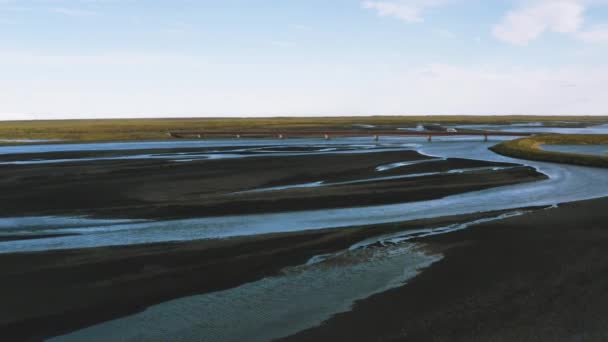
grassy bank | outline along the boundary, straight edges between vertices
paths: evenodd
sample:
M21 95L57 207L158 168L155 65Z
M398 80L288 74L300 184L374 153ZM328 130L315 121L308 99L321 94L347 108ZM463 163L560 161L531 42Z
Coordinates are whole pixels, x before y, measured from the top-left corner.
M130 141L168 139L167 131L192 130L306 130L329 129L362 129L355 124L373 125L385 128L412 127L420 123L459 124L500 124L534 122L542 122L552 126L574 126L599 124L608 122L608 117L598 117L530 116L374 116L367 117L325 117L303 118L222 118L174 119L129 119L83 120L29 121L0 121L0 139L34 139L49 140L58 139L68 141Z
M608 167L608 157L602 156L546 151L541 149L540 146L546 144L586 144L591 145L608 144L608 135L572 135L550 134L528 137L504 142L491 148L494 152L511 157L532 160L571 164L587 166L604 167Z

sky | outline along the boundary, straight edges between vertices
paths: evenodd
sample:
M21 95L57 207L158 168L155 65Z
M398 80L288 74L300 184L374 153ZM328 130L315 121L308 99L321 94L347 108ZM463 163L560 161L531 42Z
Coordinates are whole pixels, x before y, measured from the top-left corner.
M471 114L607 115L608 111L608 0L0 0L0 120L126 117L396 115Z

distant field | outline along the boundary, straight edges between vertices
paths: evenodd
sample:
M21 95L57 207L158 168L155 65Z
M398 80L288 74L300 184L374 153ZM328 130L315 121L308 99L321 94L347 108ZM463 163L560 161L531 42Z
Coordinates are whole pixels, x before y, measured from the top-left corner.
M551 134L528 137L504 142L491 148L494 152L508 156L518 158L532 160L553 162L589 166L608 167L608 157L602 156L588 155L548 151L542 150L540 146L546 144L584 144L595 145L608 144L608 135L572 135Z
M0 140L13 140L24 139L45 140L58 139L68 141L130 141L168 139L167 132L183 130L277 130L362 129L352 125L373 125L382 128L412 127L420 123L457 124L499 124L533 122L542 121L549 125L564 126L590 125L608 122L608 117L576 116L567 117L561 116L400 116L373 116L371 117L326 117L304 118L230 118L180 119L128 119L82 120L32 121L0 121Z

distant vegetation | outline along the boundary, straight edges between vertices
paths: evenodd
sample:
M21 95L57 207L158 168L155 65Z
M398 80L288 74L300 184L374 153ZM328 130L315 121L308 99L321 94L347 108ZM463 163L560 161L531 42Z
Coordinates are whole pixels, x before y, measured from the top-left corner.
M491 148L494 152L511 157L531 160L553 162L589 166L604 167L608 167L608 157L603 156L547 151L541 149L540 146L546 144L584 144L595 145L608 144L608 135L574 135L548 134L523 138L504 142Z
M383 129L392 129L400 127L415 127L418 123L459 124L500 124L534 122L542 122L552 126L583 126L608 122L608 117L570 117L556 116L552 117L526 116L372 116L368 117L351 117L267 118L217 118L195 119L128 119L82 120L34 121L0 121L0 139L36 139L45 140L58 139L68 141L127 141L168 139L167 132L183 130L233 130L237 131L266 130L324 130L363 129L354 125L373 125Z

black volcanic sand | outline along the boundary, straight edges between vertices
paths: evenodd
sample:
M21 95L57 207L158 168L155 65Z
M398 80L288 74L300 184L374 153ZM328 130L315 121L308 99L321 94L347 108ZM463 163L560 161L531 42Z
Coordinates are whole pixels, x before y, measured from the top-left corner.
M406 285L357 302L353 311L337 315L319 327L302 332L285 340L298 341L605 341L608 336L608 255L606 251L608 247L608 198L561 205L555 209L530 208L531 212L525 215L478 225L462 231L417 240L432 253L442 253L445 258L426 269ZM409 229L438 226L498 215L496 214L470 215L364 227L268 235L233 239L0 255L0 303L0 335L15 340L37 340L138 311L149 305L173 298L227 288L275 274L285 267L302 264L312 256L340 250L371 236Z
M498 186L544 179L545 176L528 167L520 166L497 171L487 170L461 174L457 173L414 178L315 188L304 188L267 192L234 193L259 188L323 181L328 182L348 181L383 176L390 176L490 166L508 166L512 164L456 159L425 163L398 168L378 173L375 167L396 162L431 159L414 151L389 151L370 153L305 155L284 157L273 156L231 159L207 160L183 163L158 159L136 160L112 160L89 162L25 165L0 165L0 216L88 215L112 218L179 218L361 206L433 199L453 194Z
M343 250L366 238L391 232L439 226L499 215L495 212L412 221L404 223L257 236L215 240L140 245L26 253L0 254L0 335L12 341L28 340L37 341L43 338L68 332L110 319L133 313L160 302L189 295L224 289L277 274L285 267L304 264L311 257Z
M76 235L80 235L78 234L67 233L63 234L41 234L19 235L0 235L0 242L14 241L21 240L28 240L43 239L57 237L71 236Z
M298 334L285 341L608 341L608 205L608 198L562 205L558 209L540 210L527 215L479 225L467 230L418 240L430 245L432 250L441 251L446 257L424 271L405 286L373 296L357 303L353 311L336 316L319 327Z

